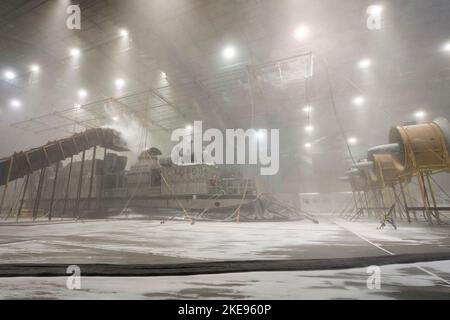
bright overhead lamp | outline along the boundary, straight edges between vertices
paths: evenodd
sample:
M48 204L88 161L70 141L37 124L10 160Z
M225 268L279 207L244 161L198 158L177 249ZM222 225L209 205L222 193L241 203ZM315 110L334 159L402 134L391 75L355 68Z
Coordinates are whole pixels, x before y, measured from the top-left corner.
M113 115L112 120L115 122L119 121L120 117L119 119L119 116L114 116Z
M353 99L353 104L357 106L362 106L360 105L364 104L365 100L364 97L360 96L358 96Z
M372 5L368 7L367 12L367 13L371 15L376 16L381 14L383 10L383 7L380 5Z
M311 113L311 112L313 108L309 105L307 107L306 105L303 109L304 112L308 114Z
M38 73L40 70L40 66L36 64L32 64L31 66L30 64L30 71L34 73Z
M186 125L185 129L190 132L194 129L193 128L192 125Z
M129 33L126 29L121 29L120 32L120 36L125 37L126 37L130 34Z
M443 47L443 50L446 52L450 52L450 42L446 43Z
M312 144L308 142L304 144L304 146L306 149L310 149L312 146Z
M79 89L78 92L78 97L82 99L86 98L88 94L88 92L84 89Z
M361 69L365 69L369 68L372 64L371 60L366 58L361 60L360 60L358 64L358 67Z
M115 83L116 88L119 89L123 88L124 87L126 83L124 79L120 78L117 78L114 83Z
M78 48L71 48L70 51L69 50L71 56L73 57L77 57L81 54L81 50Z
M265 132L262 130L258 130L256 133L256 137L259 141L259 139L263 139L265 136Z
M223 53L223 57L228 60L230 60L236 57L237 53L237 51L235 47L231 46L228 46L224 48Z
M17 109L21 107L22 105L21 101L17 99L12 99L10 103L11 107L15 109Z
M306 25L302 25L298 27L297 27L294 32L294 37L298 40L303 40L308 37L309 33L310 35L310 31L309 27L305 26Z
M423 110L415 112L415 115L414 113L415 118L419 119L423 119L426 115L425 111L421 111Z
M15 79L17 75L16 74L14 71L10 70L6 70L4 73L4 78L7 80L11 80Z
M350 145L355 145L358 141L358 139L354 137L349 137L351 138L347 138L349 139L347 140Z
M305 128L305 131L309 133L313 131L314 129L315 128L311 125L307 125Z

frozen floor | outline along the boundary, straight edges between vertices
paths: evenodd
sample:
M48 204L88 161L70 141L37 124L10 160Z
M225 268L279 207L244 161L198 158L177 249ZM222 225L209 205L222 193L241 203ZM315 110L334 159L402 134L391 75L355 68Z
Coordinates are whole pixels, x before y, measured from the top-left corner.
M66 278L0 278L0 299L271 299L426 299L450 299L450 286L441 279L450 279L450 261L421 263L420 267L432 273L428 275L415 265L391 265L381 267L381 289L368 289L366 282L369 276L365 269L353 269L334 271L279 272L259 272L212 275L131 278L81 277L81 290L69 290L66 286Z
M84 264L89 263L151 264L222 260L343 258L410 253L441 252L450 250L450 226L430 227L423 225L400 225L399 231L388 227L377 231L379 224L374 222L361 222L351 223L344 220L324 216L319 218L320 224L316 225L308 221L243 223L198 222L193 225L180 221L172 221L161 224L157 221L103 221L31 225L0 225L0 263ZM368 290L366 284L368 275L365 269L355 269L331 271L262 272L174 277L118 278L82 278L82 289L78 291L68 290L65 285L66 278L0 278L0 298L47 298L51 299L112 298L119 299L138 298L241 298L264 299L298 299L361 298L373 299L424 298L450 298L450 261L421 263L419 268L415 265L394 265L381 267L381 290Z

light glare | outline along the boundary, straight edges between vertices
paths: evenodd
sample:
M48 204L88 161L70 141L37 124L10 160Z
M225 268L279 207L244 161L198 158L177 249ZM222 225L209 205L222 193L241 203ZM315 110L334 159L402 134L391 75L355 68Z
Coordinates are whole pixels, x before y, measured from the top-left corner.
M311 125L309 125L305 127L305 131L309 133L313 131L314 129L315 128Z
M32 64L30 67L30 71L34 73L38 73L40 70L40 66L36 64Z
M73 57L78 57L81 53L80 49L76 48L72 48L71 50L70 48L70 55Z
M362 59L358 64L359 68L362 69L366 69L370 67L372 63L370 59Z
M351 138L347 138L349 139L347 140L350 145L354 145L358 142L357 138L353 137L349 137Z
M364 97L360 96L358 96L353 99L353 104L357 106L362 106L360 105L364 104L365 100Z
M223 51L223 57L228 60L235 58L237 53L236 48L235 48L231 46L227 46Z
M10 104L12 105L10 106L16 109L20 108L22 105L21 101L17 99L12 99Z
M449 42L445 44L443 48L444 51L446 52L450 52L450 42Z
M423 111L417 111L414 115L416 118L421 119L425 117L426 115L427 114Z
M380 5L372 5L368 7L367 13L371 15L380 15L382 13L383 9L384 8Z
M312 109L312 107L308 105L307 107L306 105L303 109L304 112L308 114L311 113Z
M265 135L264 131L260 130L259 129L256 133L257 140L258 139L262 139L266 136Z
M10 70L6 70L4 73L4 77L8 80L12 80L16 78L16 76L15 72L14 72Z
M294 32L294 37L298 40L302 40L308 37L310 30L308 26L302 25L303 26L299 26Z
M115 84L116 88L120 89L124 87L126 83L125 84L125 80L121 78L117 78L115 81Z
M79 98L83 98L82 99L86 98L88 94L86 90L84 89L80 89L79 91L78 89L78 94Z

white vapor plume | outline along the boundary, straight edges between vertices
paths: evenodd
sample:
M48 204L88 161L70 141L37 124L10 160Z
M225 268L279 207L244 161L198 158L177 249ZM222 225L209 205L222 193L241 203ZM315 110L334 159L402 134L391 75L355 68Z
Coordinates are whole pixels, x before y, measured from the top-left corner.
M128 165L135 163L140 153L144 150L145 146L145 140L146 131L138 118L132 115L123 112L122 108L115 106L111 103L104 105L104 109L109 119L110 124L103 126L105 127L114 129L121 133L122 137L127 144L130 151Z

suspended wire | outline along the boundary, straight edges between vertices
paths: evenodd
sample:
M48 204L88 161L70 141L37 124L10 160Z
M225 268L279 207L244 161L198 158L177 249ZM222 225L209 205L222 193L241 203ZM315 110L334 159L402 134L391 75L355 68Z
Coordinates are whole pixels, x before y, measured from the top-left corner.
M330 75L329 70L329 66L327 61L324 56L322 58L325 64L326 70L327 80L330 97L332 106L332 109L336 119L337 124L341 134L342 135L351 159L353 164L356 164L353 154L351 150L350 144L348 143L348 139L341 122L339 117L335 101L334 93L333 89Z

